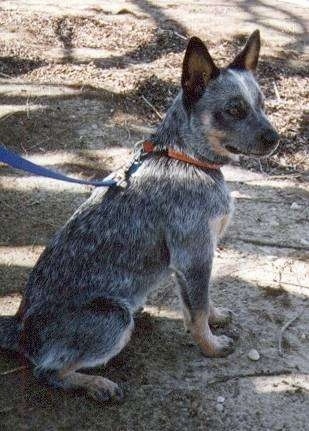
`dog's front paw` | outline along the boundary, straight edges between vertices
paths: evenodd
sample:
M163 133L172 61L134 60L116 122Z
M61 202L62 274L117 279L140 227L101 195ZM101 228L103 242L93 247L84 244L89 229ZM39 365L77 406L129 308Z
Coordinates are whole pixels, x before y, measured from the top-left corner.
M209 322L212 326L221 327L219 326L224 326L230 323L232 319L232 312L229 310L225 308L217 307L211 307L210 312L209 318Z
M215 336L213 335L210 340L207 341L207 343L202 343L204 344L200 345L202 352L205 356L212 357L224 357L228 355L234 351L234 344L233 339L224 335L220 336Z

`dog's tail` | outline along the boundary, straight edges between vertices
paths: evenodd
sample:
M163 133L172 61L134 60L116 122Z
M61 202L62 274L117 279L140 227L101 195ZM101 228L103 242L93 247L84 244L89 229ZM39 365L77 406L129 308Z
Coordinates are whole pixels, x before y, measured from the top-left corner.
M0 348L5 349L16 351L19 352L19 342L21 331L21 326L19 318L16 316L0 316Z

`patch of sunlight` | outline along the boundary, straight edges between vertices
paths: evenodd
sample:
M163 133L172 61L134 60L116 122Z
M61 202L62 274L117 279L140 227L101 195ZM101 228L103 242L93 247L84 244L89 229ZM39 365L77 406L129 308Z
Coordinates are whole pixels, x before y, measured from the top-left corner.
M182 318L180 312L174 310L170 310L170 309L166 307L148 306L148 305L143 308L143 310L151 315L158 317L165 317L170 319L174 319L181 320Z
M14 293L16 294L11 294L4 296L0 297L0 315L6 316L11 315L15 315L17 311L21 301L22 295L20 294Z
M233 199L252 199L252 196L248 194L241 192L237 190L235 190L231 192L231 195Z
M227 182L233 182L237 183L242 182L246 184L249 183L250 186L265 187L271 187L277 189L284 189L287 187L295 187L295 182L291 179L283 178L281 179L277 177L274 178L273 177L263 173L253 172L238 166L227 165L222 168L222 171ZM308 191L308 186L305 182L303 183L298 183L296 188Z
M26 110L32 107L36 106L40 108L46 108L46 106L38 105L34 105L30 102L32 97L38 97L47 96L54 97L66 95L75 95L80 93L83 91L79 88L74 88L69 86L61 85L35 84L11 83L7 83L3 84L0 84L0 95L3 96L19 96L29 100L26 105L21 105L24 109L22 110ZM19 110L15 107L20 105L3 105L0 112L7 107L11 106L11 110Z
M299 6L301 6L308 7L309 3L308 4L308 0L282 0L280 1L288 4L292 7L296 5Z
M96 16L99 11L115 15L125 8L130 10L135 14L139 14L139 7L125 0L95 2L92 0L52 0L48 1L30 0L2 0L1 7L5 10L18 10L19 14L21 11L32 12L42 12L45 14L50 14L58 17L61 14L77 16Z
M58 165L65 164L71 164L75 162L76 162L77 155L75 153L71 152L66 152L61 151L57 152L53 152L39 153L32 154L24 158L34 163L39 164L43 166L53 165L60 164Z
M112 50L105 49L101 48L72 48L66 51L62 48L55 47L57 48L52 48L46 51L45 54L46 58L52 60L56 59L60 59L69 54L70 59L81 62L92 61L99 59L101 60L105 58L111 59L112 58L121 55L121 51L119 52Z
M84 153L83 151L79 152L66 152L62 151L41 153L34 153L25 158L33 162L41 165L66 164L71 164L75 162L80 161L84 158L90 157L92 161L96 159L101 160L108 158L118 157L125 157L129 155L129 150L125 148L111 147L106 150L91 150L87 149ZM108 160L105 161L108 162Z
M131 151L125 148L112 147L107 150L88 150L84 153L64 152L48 152L43 154L39 153L33 154L25 159L42 166L60 165L52 169L65 174L73 178L78 177L61 170L61 165L72 165L82 163L84 158L86 163L90 166L94 163L104 161L104 168L111 170L118 168L128 161ZM41 188L45 190L68 191L74 192L78 191L85 194L89 192L89 186L83 186L76 184L64 182L36 176L23 177L10 175L10 176L1 175L0 180L0 187L5 190L10 190L27 191Z
M250 186L265 187L270 187L276 189L285 189L288 187L295 187L295 183L293 180L285 179L280 179L274 178L273 180L271 176L267 177L263 176L265 177L261 180L252 180L244 181L245 183L248 182L250 183ZM305 183L298 183L297 185L297 189L300 190L307 191L308 193L308 185ZM235 181L239 181L236 178Z
M10 246L0 246L0 265L10 266L29 267L33 267L40 254L41 254L44 248L43 246L22 246L18 247Z
M0 107L0 122L3 121L7 118L14 114L21 112L29 112L37 110L44 109L43 105L27 103L28 104L18 105L11 105L7 104L5 105L1 104ZM1 91L1 85L0 87L0 93L1 95L5 94Z
M309 297L309 263L304 260L294 257L282 256L255 254L246 254L245 256L240 252L234 249L228 249L217 252L217 257L214 262L214 279L235 278L257 287L276 289L282 289L287 292L302 297Z
M255 284L259 287L266 288L282 289L289 293L299 296L304 296L309 297L309 270L308 265L304 261L295 261L287 263L286 268L282 264L282 269L274 270L266 264L258 265L241 265L237 273L237 276L246 282Z
M3 176L0 179L0 187L2 190L23 191L36 191L39 189L46 191L67 192L82 194L88 194L89 192L90 186L86 186L82 185L53 180L48 178L32 176L31 177Z
M273 376L269 376L253 378L252 380L256 390L259 393L263 393L278 392L276 393L285 392L294 392L300 390L309 391L309 376L306 374L294 374L296 375Z

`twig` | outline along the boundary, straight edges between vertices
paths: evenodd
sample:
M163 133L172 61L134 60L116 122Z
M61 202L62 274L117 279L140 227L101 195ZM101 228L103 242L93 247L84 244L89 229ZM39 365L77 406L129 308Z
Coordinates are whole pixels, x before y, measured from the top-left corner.
M231 236L230 238L229 236L229 241L239 241L259 246L268 247L283 248L295 250L308 250L308 247L304 246L293 245L284 243L279 243L271 241L265 240L261 240L239 236Z
M165 32L169 34L172 32L174 35L183 40L187 41L188 39L189 38L181 34L174 30L159 28L160 32Z
M305 309L304 307L298 314L284 324L280 331L278 341L278 349L280 356L283 356L282 347L282 340L284 331L287 330L288 327L302 315Z
M12 112L10 112L6 114L1 117L0 118L0 122L2 122L9 118L10 117L16 114L16 111Z
M265 173L265 171L264 170L261 162L260 159L258 159L259 169L261 173Z
M229 380L244 378L266 377L273 376L277 376L289 374L293 374L291 369L280 369L282 370L266 371L260 371L249 373L244 373L228 375L218 376L214 378L214 379L207 382L208 385L213 385L213 384L225 382Z
M185 36L173 30L174 35L175 35L183 40L185 40L185 41L189 39Z
M155 129L151 127L138 125L134 124L130 124L129 127L132 131L137 132L144 134L151 134L153 133Z
M21 366L19 367L18 367L11 369L8 370L0 373L1 376L5 376L16 372L18 372L29 368L26 366Z
M26 111L27 119L30 119L30 111L29 102L30 96L27 96L26 105Z
M17 210L16 208L14 208L5 202L1 201L0 202L1 204L5 206L5 207L9 209L13 212L16 212ZM20 207L18 210L18 211L20 211Z
M279 92L275 81L273 81L273 84L276 97L278 102L281 102L281 98Z
M300 173L295 174L281 175L269 175L267 179L271 180L276 179L297 179L302 177L302 175L305 175L305 172L301 173L302 172L298 171Z
M152 108L152 110L156 113L160 120L162 120L163 117L153 105L142 95L141 97L148 106Z
M301 284L293 283L286 282L279 280L281 281L274 279L273 278L273 282L277 283L281 285L281 284L293 286L302 288L306 288L306 289L309 287Z
M0 76L7 78L9 78L10 80L11 76L2 72L0 72Z

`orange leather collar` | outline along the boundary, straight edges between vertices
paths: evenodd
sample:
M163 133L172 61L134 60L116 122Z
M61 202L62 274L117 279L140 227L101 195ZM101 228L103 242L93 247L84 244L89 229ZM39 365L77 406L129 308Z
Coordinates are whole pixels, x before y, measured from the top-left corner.
M183 162L191 164L198 167L203 168L218 170L222 167L222 165L209 162L204 162L193 158L187 155L186 154L169 148L164 152L162 154L173 159L179 160ZM144 152L149 153L155 153L155 145L150 141L144 141L143 146L143 148ZM157 153L160 154L160 152Z

